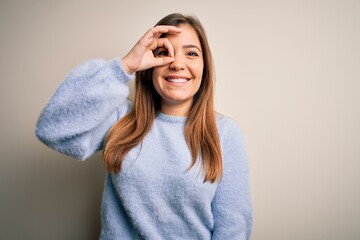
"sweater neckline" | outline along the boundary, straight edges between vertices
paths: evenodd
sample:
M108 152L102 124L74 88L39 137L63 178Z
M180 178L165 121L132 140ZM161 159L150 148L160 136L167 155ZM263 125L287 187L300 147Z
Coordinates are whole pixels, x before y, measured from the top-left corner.
M163 121L170 122L174 122L185 123L187 119L187 117L185 116L177 116L165 114L161 112L159 112L157 116L158 119Z

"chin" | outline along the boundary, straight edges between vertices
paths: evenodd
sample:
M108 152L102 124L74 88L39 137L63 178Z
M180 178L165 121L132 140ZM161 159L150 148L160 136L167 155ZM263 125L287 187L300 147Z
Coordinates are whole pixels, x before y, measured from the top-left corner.
M180 96L170 96L166 98L165 102L169 103L170 104L180 104L186 102L187 102L191 99L186 97Z

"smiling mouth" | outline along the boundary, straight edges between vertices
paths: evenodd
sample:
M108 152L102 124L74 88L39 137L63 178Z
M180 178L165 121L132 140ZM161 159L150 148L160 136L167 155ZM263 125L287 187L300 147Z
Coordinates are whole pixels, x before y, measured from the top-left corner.
M185 78L176 78L166 77L165 80L169 82L176 83L185 83L189 81L191 79Z

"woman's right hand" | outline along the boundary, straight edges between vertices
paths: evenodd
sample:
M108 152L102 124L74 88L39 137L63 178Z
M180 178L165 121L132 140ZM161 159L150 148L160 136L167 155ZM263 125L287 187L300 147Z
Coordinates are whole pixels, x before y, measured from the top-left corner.
M153 67L165 65L171 63L174 59L174 51L173 47L167 38L159 38L162 34L166 33L177 34L182 30L174 26L169 26L161 25L150 29L144 35L135 45L126 56L124 56L121 60L122 65L125 71L129 74L139 71L145 70ZM168 52L168 56L158 57L154 57L153 50L163 46Z

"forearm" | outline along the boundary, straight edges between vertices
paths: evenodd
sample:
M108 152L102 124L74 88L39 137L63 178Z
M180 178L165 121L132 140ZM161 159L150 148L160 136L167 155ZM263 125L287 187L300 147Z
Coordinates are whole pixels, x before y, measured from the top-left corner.
M128 105L126 99L129 93L127 82L132 76L125 73L120 64L119 58L108 62L103 60L90 60L80 65L70 72L64 81L58 88L53 96L42 112L37 123L36 134L40 140L50 147L83 160L85 152L89 152L88 148L80 150L85 147L84 144L91 148L98 148L107 131L123 112L127 111ZM79 149L68 149L78 147Z

